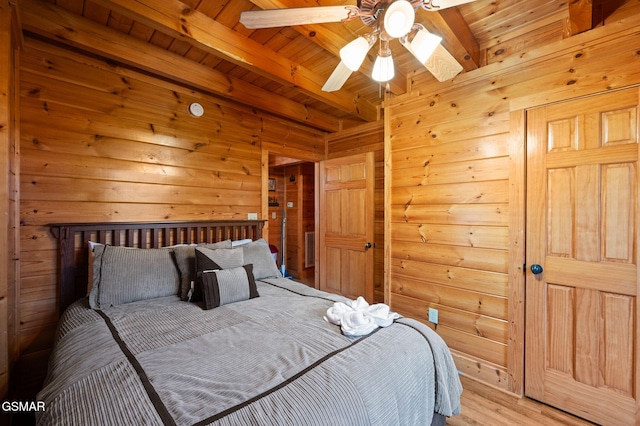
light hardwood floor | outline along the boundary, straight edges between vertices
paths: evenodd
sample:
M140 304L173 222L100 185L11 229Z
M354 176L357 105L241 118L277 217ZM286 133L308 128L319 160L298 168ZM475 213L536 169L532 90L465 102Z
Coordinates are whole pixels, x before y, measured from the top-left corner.
M475 380L462 376L461 379L464 391L462 395L461 408L461 414L453 416L447 420L447 426L538 426L542 425L547 426L566 425L577 426L594 425L592 423L528 398L518 398L512 395L483 384Z

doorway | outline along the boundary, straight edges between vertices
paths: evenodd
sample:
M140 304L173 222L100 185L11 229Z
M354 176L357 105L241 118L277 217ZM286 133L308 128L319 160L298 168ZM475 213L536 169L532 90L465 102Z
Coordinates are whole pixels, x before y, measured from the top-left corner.
M277 264L284 275L315 288L315 231L316 227L315 218L316 211L315 198L315 163L273 155L269 155L268 207L268 242L273 246L272 251L276 250Z

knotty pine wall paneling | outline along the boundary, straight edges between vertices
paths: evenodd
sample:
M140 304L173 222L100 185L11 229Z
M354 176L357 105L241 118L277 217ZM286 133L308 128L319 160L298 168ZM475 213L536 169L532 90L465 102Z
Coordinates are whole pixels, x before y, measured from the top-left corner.
M28 37L21 63L21 192L20 206L22 257L19 342L23 357L29 360L20 374L33 385L42 382L58 316L56 245L47 225L56 222L122 221L148 221L244 218L251 212L259 212L260 218L268 211L266 185L263 192L263 144L269 144L273 150L286 149L324 153L324 133L235 104L115 63ZM197 119L187 112L190 102L201 102L206 112Z
M17 333L17 298L19 269L18 204L19 149L18 100L17 90L19 55L22 39L19 30L20 26L16 4L5 0L0 0L0 64L0 239L1 243L0 248L0 284L0 400L4 400L9 394L13 377L10 370L18 356Z
M384 247L385 235L384 218L385 214L384 193L384 124L383 119L375 122L365 124L327 135L327 158L331 159L373 151L375 155L375 214L374 255L374 303L381 303L385 301L384 282Z
M417 318L435 329L451 347L459 370L498 387L519 394L523 393L524 335L524 241L525 135L526 109L537 106L640 84L640 14L630 14L619 20L608 22L602 27L531 50L525 50L500 62L461 75L448 82L438 84L429 73L420 71L411 76L412 92L385 101L385 180L387 195L385 202L386 255L385 262L386 298L394 311ZM437 326L428 321L428 308L439 310L439 322Z

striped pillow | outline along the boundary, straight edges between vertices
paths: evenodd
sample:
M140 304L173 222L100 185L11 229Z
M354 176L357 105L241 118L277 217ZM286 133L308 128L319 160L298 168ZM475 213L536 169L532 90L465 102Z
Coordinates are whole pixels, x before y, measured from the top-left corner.
M179 273L174 258L174 252L170 249L139 249L116 246L101 245L94 248L95 257L93 276L93 283L89 296L89 303L92 309L103 309L108 307L142 300L168 296L178 294L180 284Z
M254 272L255 279L260 280L267 278L278 278L282 276L276 265L274 258L271 253L268 243L263 239L258 239L258 240L240 246L243 251L244 264L252 264L254 267Z
M190 301L195 302L203 300L202 293L202 275L203 271L234 268L242 266L244 263L243 248L219 249L214 250L203 247L196 247L195 254L196 277L195 282L194 291Z
M240 267L214 271L207 271L202 274L203 292L206 310L227 304L249 299L259 297L255 280L252 271L254 266L250 265L245 265Z
M196 280L195 251L196 245L179 245L177 246L172 246L176 256L176 262L181 276L180 295L181 299L184 301L188 300L188 293L191 286L191 282ZM232 248L231 240L226 240L217 243L197 244L198 247L210 249L228 249Z

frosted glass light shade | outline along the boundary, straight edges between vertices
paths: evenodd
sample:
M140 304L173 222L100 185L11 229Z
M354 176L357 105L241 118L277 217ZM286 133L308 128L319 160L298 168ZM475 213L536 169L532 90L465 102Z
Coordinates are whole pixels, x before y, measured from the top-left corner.
M415 12L412 5L407 0L397 0L391 4L386 11L384 17L384 29L389 36L393 38L398 38L403 36L409 32L413 25L415 17Z
M428 60L442 40L442 38L425 30L419 30L413 39L410 44L410 50L417 59L423 64Z
M385 82L391 80L395 75L393 59L390 53L386 56L382 56L378 55L374 63L371 78L376 81Z
M361 36L344 46L340 51L340 56L343 63L347 67L352 71L357 71L362 64L370 47L369 42L365 38Z

